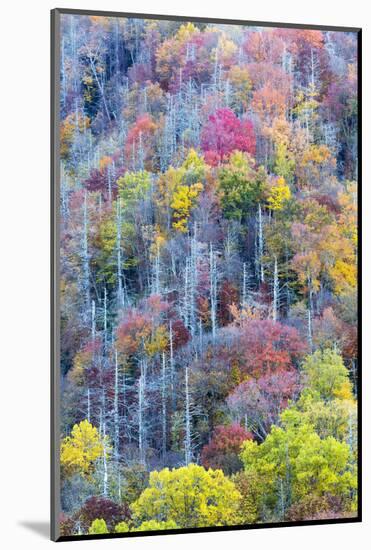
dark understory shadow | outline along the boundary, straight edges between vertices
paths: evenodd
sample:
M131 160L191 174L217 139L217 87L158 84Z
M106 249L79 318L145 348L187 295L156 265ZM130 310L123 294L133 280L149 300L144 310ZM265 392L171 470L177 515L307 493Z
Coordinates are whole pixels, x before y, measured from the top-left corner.
M19 525L29 530L30 530L39 535L43 538L48 538L49 540L50 532L50 526L49 522L28 521L22 521L18 522L18 526Z

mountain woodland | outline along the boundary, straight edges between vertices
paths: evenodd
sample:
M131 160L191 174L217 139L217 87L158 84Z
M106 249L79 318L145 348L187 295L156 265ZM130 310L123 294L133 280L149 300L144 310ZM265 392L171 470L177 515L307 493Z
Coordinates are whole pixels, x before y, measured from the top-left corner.
M60 58L60 239L61 408L60 417L61 535L160 530L353 517L357 510L357 33L80 15L61 15Z

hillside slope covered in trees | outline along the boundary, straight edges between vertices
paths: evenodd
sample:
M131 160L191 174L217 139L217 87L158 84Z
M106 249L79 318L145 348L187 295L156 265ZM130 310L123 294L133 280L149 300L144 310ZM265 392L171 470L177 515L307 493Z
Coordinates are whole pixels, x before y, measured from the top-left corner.
M60 115L61 189L60 211L61 375L61 535L156 530L349 517L357 515L357 41L354 33L70 15L61 15Z

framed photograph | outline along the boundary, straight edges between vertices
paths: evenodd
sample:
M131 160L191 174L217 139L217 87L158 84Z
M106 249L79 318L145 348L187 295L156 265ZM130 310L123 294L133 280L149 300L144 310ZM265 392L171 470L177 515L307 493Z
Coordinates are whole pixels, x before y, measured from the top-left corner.
M52 11L52 175L52 504L52 540L71 540L361 521L360 404L361 400L360 327L361 41L361 29L157 15L57 9Z

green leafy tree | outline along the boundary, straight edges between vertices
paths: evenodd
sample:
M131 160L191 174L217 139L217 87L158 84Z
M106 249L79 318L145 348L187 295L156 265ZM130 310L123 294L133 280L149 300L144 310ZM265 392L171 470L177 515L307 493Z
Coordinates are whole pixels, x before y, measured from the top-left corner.
M292 154L288 151L286 143L282 141L277 144L275 163L274 168L274 173L284 178L288 183L292 183L295 170L295 161Z
M265 194L267 174L262 166L255 171L253 159L246 154L236 150L231 156L228 164L224 166L218 172L219 190L223 212L228 219L236 219L240 220L248 214L257 204L263 200Z
M149 172L145 171L140 171L138 172L128 172L117 180L117 183L119 191L119 195L122 200L122 205L124 209L129 209L135 205L140 200L145 198L151 187L151 176Z
M146 521L141 524L137 529L134 530L139 531L155 531L162 530L177 529L178 527L176 523L172 520L164 521L149 520L151 521Z
M133 466L124 468L122 472L122 476L123 480L121 490L122 496L122 500L124 504L129 504L134 501L138 499L141 494L146 488L148 486L149 476L148 472L142 465L138 464L134 464Z
M197 153L192 147L188 152L187 156L182 165L181 168L184 172L184 182L190 185L195 184L199 182L204 182L208 167L203 158L197 154Z
M322 351L318 350L313 354L307 357L302 366L305 381L311 390L317 391L321 398L328 400L336 397L349 399L352 397L351 386L349 379L349 373L343 362L342 357L334 350L327 349Z
M352 463L350 446L343 442L339 442L332 436L321 439L310 424L299 424L298 426L290 424L283 428L274 426L264 442L260 445L253 441L245 441L241 457L247 473L254 472L259 475L264 495L262 510L265 506L273 517L285 518L289 507L308 495L322 496L327 495L340 496L348 500L353 498L357 482L356 473ZM283 423L287 414L286 410L282 415Z
M119 523L115 526L115 532L118 533L125 533L130 531L129 525L125 522L123 521Z
M92 523L89 529L89 534L93 535L100 534L105 534L109 533L106 523L104 519L95 519Z
M284 419L284 425L298 425L301 423L310 424L321 438L332 436L338 440L348 442L351 447L355 446L357 427L357 406L354 400L342 399L336 398L330 401L325 401L319 398L319 394L305 390L295 404L286 411Z

